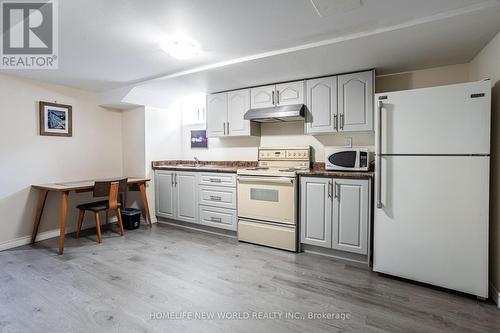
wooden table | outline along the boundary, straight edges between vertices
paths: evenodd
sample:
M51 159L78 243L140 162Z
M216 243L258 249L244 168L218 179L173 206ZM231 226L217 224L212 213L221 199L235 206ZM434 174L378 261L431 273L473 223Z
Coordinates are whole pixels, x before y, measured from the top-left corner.
M67 217L68 197L70 192L88 192L93 191L95 182L97 180L82 180L84 181L63 182L59 183L36 185L31 186L39 191L38 200L33 229L31 241L31 245L35 242L38 230L43 212L48 192L52 191L60 193L60 227L59 250L59 254L62 254L64 250L64 241ZM150 225L152 224L147 197L146 192L146 182L150 181L150 179L142 178L128 178L128 186L129 190L140 191L147 221ZM101 180L111 180L109 179L98 179Z

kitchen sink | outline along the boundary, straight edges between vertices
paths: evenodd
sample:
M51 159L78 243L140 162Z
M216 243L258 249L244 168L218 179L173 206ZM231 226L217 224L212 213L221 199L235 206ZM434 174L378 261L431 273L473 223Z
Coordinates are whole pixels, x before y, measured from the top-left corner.
M205 168L216 167L216 165L198 164L177 164L176 167L196 168Z

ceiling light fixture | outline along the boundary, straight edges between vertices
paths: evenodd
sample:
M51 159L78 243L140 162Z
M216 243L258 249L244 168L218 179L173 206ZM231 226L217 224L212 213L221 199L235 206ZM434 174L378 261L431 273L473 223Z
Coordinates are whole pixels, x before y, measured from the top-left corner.
M177 59L183 60L191 58L199 54L200 52L200 47L194 42L187 39L181 38L171 39L163 41L160 46L161 46L162 50L169 54L171 56Z

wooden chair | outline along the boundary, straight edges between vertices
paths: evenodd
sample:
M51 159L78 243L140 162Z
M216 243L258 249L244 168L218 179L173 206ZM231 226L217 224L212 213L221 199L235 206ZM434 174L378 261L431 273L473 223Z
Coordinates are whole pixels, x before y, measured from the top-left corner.
M124 236L124 231L120 209L121 205L119 201L119 196L127 190L127 178L122 178L122 179L107 181L96 181L94 186L93 197L108 197L108 200L82 204L77 206L79 213L77 231L77 239L79 236L84 217L86 211L90 211L94 213L95 217L98 240L100 244L102 240L99 214L102 210L106 212L106 223L105 230L108 231L108 215L110 210L115 210L117 217L120 230L120 235Z

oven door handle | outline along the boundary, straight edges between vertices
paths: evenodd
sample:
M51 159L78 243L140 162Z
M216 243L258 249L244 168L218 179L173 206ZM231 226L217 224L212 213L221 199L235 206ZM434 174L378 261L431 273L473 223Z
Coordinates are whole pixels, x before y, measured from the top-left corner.
M294 178L278 177L274 178L256 177L246 177L238 176L237 178L239 182L250 182L254 183L259 182L270 183L289 184L293 184L295 180Z

